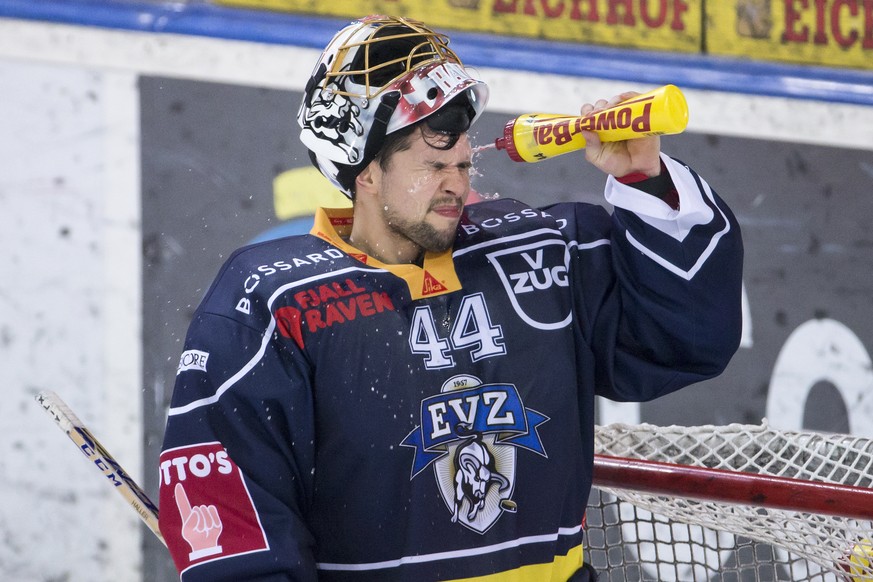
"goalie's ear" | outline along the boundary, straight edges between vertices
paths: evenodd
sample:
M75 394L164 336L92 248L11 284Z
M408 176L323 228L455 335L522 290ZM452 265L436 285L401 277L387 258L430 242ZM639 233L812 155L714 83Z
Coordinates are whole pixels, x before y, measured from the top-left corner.
M339 165L336 179L342 187L343 191L349 193L354 196L353 186L356 182L356 176L372 162L383 145L389 122L397 106L401 96L398 91L390 91L381 98L370 128L370 133L359 162L353 165Z
M366 197L369 192L378 191L381 183L382 170L377 160L373 160L362 169L355 178L354 185L354 191L356 200L362 196Z

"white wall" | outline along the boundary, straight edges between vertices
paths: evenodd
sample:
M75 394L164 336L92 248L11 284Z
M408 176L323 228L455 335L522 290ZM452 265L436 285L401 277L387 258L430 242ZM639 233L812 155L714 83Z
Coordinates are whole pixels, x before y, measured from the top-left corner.
M0 445L0 540L0 578L7 580L135 580L140 571L138 520L34 401L37 391L55 389L134 475L140 472L140 292L137 118L135 75L62 65L0 59L0 166L0 275L0 419L5 437Z

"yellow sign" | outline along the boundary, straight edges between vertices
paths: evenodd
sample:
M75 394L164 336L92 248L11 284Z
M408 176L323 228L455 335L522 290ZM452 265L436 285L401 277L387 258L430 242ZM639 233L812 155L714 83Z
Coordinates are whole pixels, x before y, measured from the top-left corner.
M707 50L710 54L748 57L808 64L873 69L873 0L735 0L728 2L707 2Z
M351 206L351 201L331 184L313 165L289 170L278 175L273 181L274 207L276 216L282 220L286 220L313 215L318 207L341 208Z
M309 0L213 0L222 4L353 19L370 14L385 14L419 19L437 30L458 30L623 47L697 53L702 45L703 0L369 0L336 0L332 2Z

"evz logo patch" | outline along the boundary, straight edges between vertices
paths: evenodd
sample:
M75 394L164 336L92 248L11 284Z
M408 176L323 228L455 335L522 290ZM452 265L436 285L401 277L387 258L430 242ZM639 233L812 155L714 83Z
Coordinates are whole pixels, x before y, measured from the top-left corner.
M550 418L525 407L515 386L510 384L482 384L477 377L464 375L451 378L443 386L440 394L424 399L421 404L420 423L400 444L415 449L411 479L432 465L441 496L451 514L451 521L459 523L480 534L487 532L504 512L516 513L518 507L512 499L516 472L516 453L520 447L548 458L536 430Z
M565 242L558 240L549 240L492 252L487 255L488 259L494 267L518 316L530 326L538 329L551 330L567 327L572 319L570 294L550 291L555 287L569 288L569 252ZM544 293L548 293L549 297L544 299Z

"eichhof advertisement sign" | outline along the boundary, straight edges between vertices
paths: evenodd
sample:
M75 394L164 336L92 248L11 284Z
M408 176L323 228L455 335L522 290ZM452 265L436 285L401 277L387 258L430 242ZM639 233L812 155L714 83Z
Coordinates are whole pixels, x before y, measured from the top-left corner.
M697 0L349 0L327 3L309 0L215 0L219 4L352 19L368 14L389 14L419 19L438 29L472 31L501 35L640 49L744 57L755 60L868 69L873 69L873 3L868 0L737 0L722 2L705 2Z

